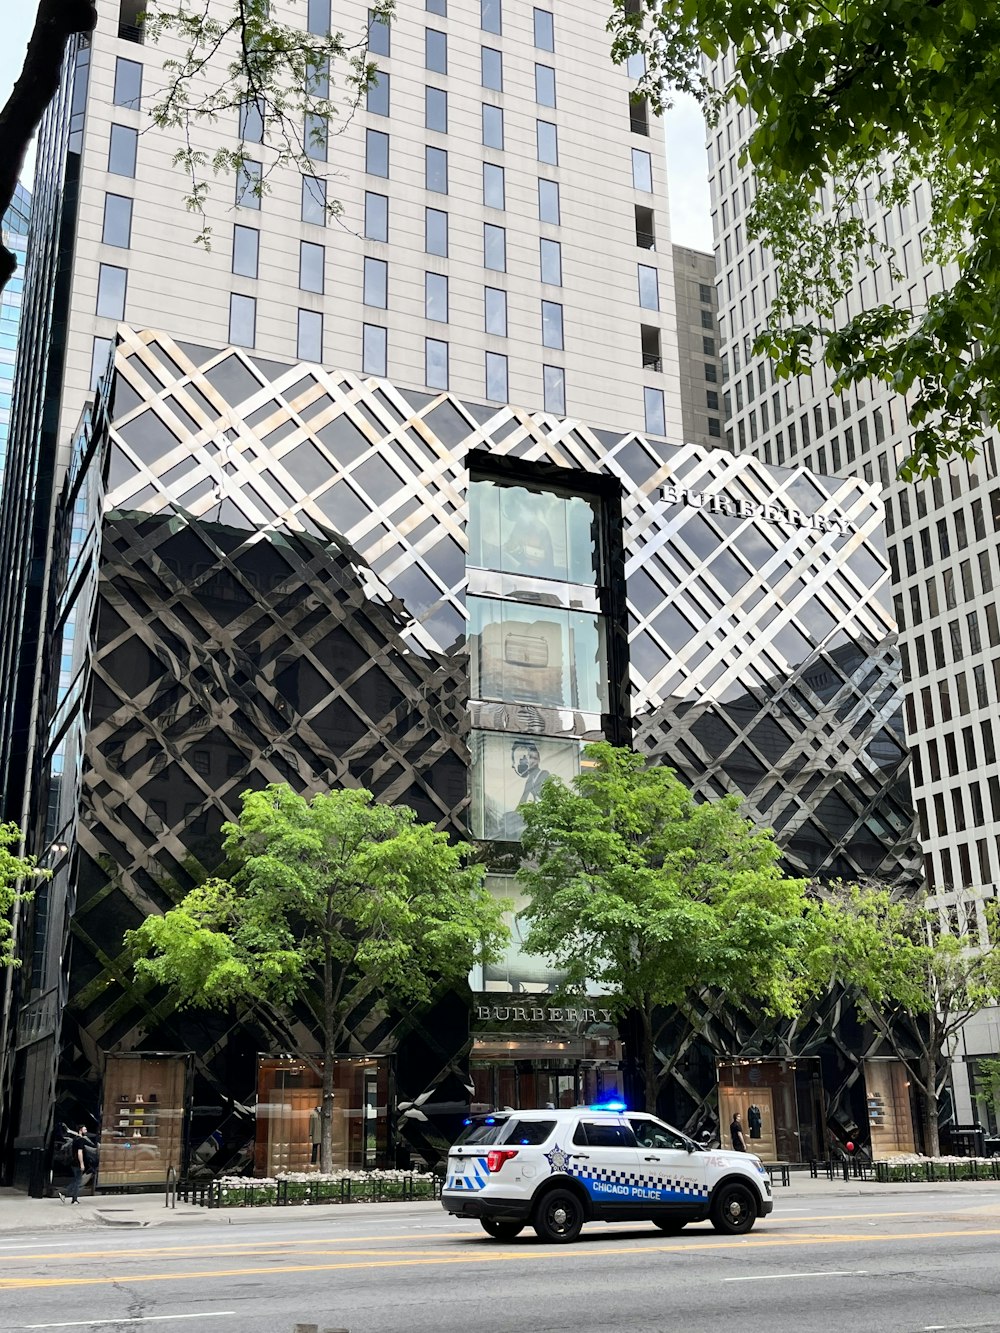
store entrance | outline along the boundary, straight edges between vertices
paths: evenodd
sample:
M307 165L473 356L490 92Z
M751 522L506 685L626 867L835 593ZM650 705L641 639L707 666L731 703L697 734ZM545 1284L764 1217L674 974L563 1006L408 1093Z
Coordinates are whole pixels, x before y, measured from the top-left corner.
M561 1051L558 1056L530 1055L528 1050L520 1051L511 1048L529 1043L497 1042L484 1037L475 1039L471 1064L474 1091L472 1109L474 1113L503 1108L520 1109L568 1108L620 1098L622 1094L622 1074L617 1041L607 1044L615 1049L602 1052L604 1058L595 1059L580 1052Z

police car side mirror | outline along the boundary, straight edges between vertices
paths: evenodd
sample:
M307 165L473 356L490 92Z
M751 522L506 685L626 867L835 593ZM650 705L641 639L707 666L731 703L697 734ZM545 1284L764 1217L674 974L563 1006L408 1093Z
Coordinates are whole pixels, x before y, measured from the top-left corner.
M686 1150L690 1155L695 1149L696 1145L690 1140L686 1140L685 1143Z

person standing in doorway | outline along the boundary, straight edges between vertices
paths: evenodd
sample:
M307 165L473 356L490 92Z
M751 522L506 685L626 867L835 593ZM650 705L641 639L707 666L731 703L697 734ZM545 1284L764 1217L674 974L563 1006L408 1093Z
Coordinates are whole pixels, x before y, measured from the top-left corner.
M734 1113L730 1126L732 1146L733 1150L743 1152L748 1151L742 1124L741 1113L738 1111Z
M322 1106L317 1106L311 1111L309 1119L311 1147L311 1164L315 1165L320 1162L322 1141Z

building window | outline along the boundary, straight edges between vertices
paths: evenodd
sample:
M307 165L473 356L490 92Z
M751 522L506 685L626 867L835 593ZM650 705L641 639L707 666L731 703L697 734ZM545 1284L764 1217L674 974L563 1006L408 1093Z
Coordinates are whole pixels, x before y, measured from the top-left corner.
M719 380L718 379L717 367L713 364L709 363L704 363L705 381L715 383Z
M447 134L448 128L448 101L447 94L444 90L429 86L425 90L425 129Z
M441 16L447 16L447 0L426 0L425 7L428 12L432 12Z
M639 264L638 269L638 281L639 303L644 309L659 310L658 283L658 272L655 267Z
M703 355L708 356L716 356L716 347L714 338L708 337L703 337Z
M445 33L428 27L425 31L425 66L428 70L446 75L448 70L447 47L447 38Z
M713 302L713 289L709 284L699 283L699 298L702 303L711 305Z
M119 57L116 61L113 100L114 105L136 110L140 110L143 67L139 62Z
M323 358L323 317L320 312L300 309L298 313L297 330L297 359L321 364Z
M425 252L445 257L448 255L448 212L428 207L425 211Z
M645 429L648 434L665 436L665 402L664 391L658 388L644 387Z
M485 31L500 35L502 30L501 0L480 0L481 16L481 28Z
M719 396L717 391L713 390L706 390L706 405L708 409L715 411L719 409Z
M484 205L501 210L505 208L505 177L504 168L490 163L483 163L483 199Z
M235 190L235 201L238 206L250 209L259 210L261 206L262 184L261 163L244 159L236 173Z
M503 227L487 223L484 227L484 267L498 271L506 271L506 231Z
M138 44L144 44L144 25L143 20L148 0L119 0L118 38Z
M377 258L366 257L364 261L364 291L363 296L364 304L385 309L387 305L387 292L388 270L387 262Z
M316 35L325 36L330 34L331 20L331 0L308 0L307 7L307 28L309 32Z
M368 54L382 55L387 57L391 55L391 38L389 25L376 17L375 12L369 9L368 14L369 25L368 38Z
M234 226L233 241L232 273L254 279L258 278L259 260L259 233L257 229L238 224Z
M655 222L653 210L648 207L640 205L634 205L636 246L640 248L655 250Z
M390 113L390 74L380 70L374 81L367 89L366 108L369 113L388 117Z
M95 392L103 376L108 369L113 340L105 337L95 337L93 341L91 371L89 388L91 392Z
M712 310L700 310L701 324L701 328L710 330L715 327L716 319Z
M554 26L552 13L542 9L534 8L533 13L534 43L536 48L552 52L554 51Z
M536 63L534 67L535 77L535 99L538 104L554 108L556 107L556 89L555 72L552 67Z
M387 197L378 193L366 192L365 197L364 232L365 238L383 242L388 242L388 214L389 202Z
M328 157L329 137L329 129L327 117L313 113L306 113L304 118L303 147L305 154L314 161L327 161Z
M641 329L641 355L643 368L658 372L662 370L661 334L658 327L643 325Z
M252 348L255 344L256 324L256 300L252 297L237 293L232 293L230 299L229 340L231 344Z
M543 396L544 410L557 415L565 415L566 411L565 378L564 368L552 366L543 366Z
M558 182L538 178L538 203L539 221L559 225L561 220L560 209L560 191Z
M541 308L542 343L546 347L562 350L564 346L563 307L560 303L542 300Z
M482 141L484 146L500 150L504 149L504 126L503 109L487 104L482 104Z
M383 132L369 129L366 133L366 173L388 179L389 173L389 135Z
M708 420L708 432L710 436L717 438L721 438L721 428L720 419L711 416Z
M430 320L442 322L448 322L449 316L449 304L448 281L447 276L431 272L425 272L425 317Z
M507 294L505 290L489 287L485 287L485 329L487 333L499 336L507 336L508 329L507 314Z
M99 277L96 310L97 315L114 319L119 321L124 320L128 271L124 268L101 263L99 267Z
M383 376L387 375L387 331L382 327L365 324L363 328L363 348L362 369L364 374Z
M135 178L138 137L138 130L129 127L112 123L110 130L108 167L109 173L131 178Z
M448 194L448 155L446 150L427 145L425 149L425 186L429 191Z
M303 175L301 187L301 221L325 227L327 220L327 183L325 179Z
M539 161L553 165L558 165L558 150L557 129L555 124L539 120L536 123L536 141L537 157Z
M540 272L542 281L554 285L562 285L561 246L560 242L541 237L540 244Z
M108 193L105 198L102 240L104 244L126 249L130 247L133 203L130 198Z
M508 384L508 360L505 355L488 351L485 358L486 370L486 397L491 400L505 403L509 401Z
M425 382L428 387L444 390L448 389L448 374L449 370L448 343L439 339L426 338L425 343Z
M300 244L299 287L304 290L320 294L324 293L325 261L325 246L303 241Z
M264 136L264 117L260 103L255 99L241 101L239 109L239 136L242 141L252 143L262 143Z
M481 79L483 87L497 91L502 91L503 87L502 64L502 56L500 51L492 48L483 47L481 53Z
M652 176L652 161L651 154L644 150L632 149L632 163L633 185L635 189L646 192L652 192L653 187Z
M648 104L645 98L639 97L632 97L629 102L630 120L630 126L631 132L649 137L649 117Z

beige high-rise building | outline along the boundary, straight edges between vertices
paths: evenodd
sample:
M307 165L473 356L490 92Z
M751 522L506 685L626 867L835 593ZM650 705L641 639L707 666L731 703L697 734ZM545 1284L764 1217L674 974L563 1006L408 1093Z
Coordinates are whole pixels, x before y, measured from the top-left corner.
M710 253L674 245L673 253L683 439L716 448L722 444L721 393L721 374L715 256Z

